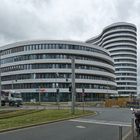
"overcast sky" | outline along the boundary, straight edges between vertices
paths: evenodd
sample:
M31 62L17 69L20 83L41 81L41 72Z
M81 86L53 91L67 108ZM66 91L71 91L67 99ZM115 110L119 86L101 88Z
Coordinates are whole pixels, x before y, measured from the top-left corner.
M133 23L137 26L138 33L138 53L140 52L139 46L140 40L139 42L140 26L140 0L0 0L0 45L4 45L9 43L22 40L37 39L61 39L85 41L87 39L97 35L101 32L104 27L115 22L119 22L121 21ZM138 54L138 59L140 57Z
M1 4L0 5L0 45L17 41L29 39L67 39L84 41L85 40L100 33L104 27L114 22L124 21L129 22L136 24L138 31L139 36L140 16L140 0L0 0Z

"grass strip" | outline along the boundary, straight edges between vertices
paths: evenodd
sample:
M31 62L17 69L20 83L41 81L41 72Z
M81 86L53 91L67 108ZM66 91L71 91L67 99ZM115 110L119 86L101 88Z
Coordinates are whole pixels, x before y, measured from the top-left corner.
M1 110L0 113L0 117L2 113L3 114L9 113L15 111L13 110Z
M43 111L27 114L23 116L18 116L13 118L1 119L0 120L0 131L3 130L7 129L18 128L27 126L36 125L44 123L53 122L53 121L67 119L77 117L83 115L85 115L91 113L93 114L94 113L90 111L86 111L83 113L84 112L80 110L76 110L75 115L71 115L71 114L70 110L41 110Z
M5 119L14 117L21 116L33 113L43 111L41 110L16 110L12 112L3 113L5 114L0 114L0 119Z

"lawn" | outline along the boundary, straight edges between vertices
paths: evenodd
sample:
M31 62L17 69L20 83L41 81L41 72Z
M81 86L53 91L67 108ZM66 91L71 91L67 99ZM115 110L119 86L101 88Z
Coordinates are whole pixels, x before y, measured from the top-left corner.
M94 114L94 112L88 111L83 112L82 110L77 110L75 111L75 115L71 115L71 114L70 110L69 110L63 109L65 110L18 110L10 112L1 112L0 110L0 131L7 129L16 128L24 127L39 124L47 123L59 120L67 119L77 117L83 115L90 114Z

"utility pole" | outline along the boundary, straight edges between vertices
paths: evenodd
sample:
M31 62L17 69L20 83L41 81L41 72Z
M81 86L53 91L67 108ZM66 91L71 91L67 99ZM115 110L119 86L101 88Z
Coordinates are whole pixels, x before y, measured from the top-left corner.
M75 58L73 57L72 56L71 61L72 75L72 105L71 107L72 115L76 114L75 113L75 102L76 98L75 91Z

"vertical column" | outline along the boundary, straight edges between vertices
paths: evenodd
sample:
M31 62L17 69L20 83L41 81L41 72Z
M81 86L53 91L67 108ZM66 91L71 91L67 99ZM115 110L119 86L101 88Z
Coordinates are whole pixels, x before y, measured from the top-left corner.
M75 113L75 59L73 56L71 60L72 74L72 108L71 108L73 116Z

